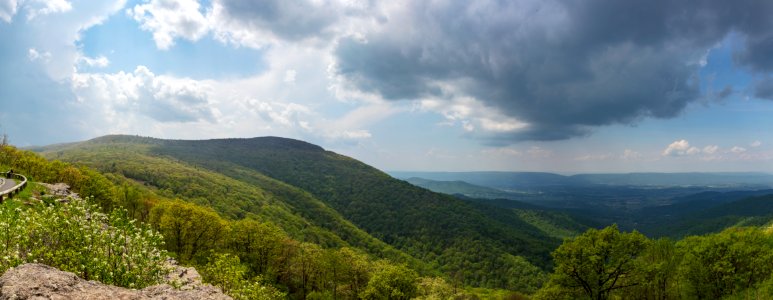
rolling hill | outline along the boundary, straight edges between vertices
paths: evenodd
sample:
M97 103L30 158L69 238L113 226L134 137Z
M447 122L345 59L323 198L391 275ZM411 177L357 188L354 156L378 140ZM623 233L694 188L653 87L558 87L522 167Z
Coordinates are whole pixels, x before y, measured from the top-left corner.
M550 268L550 252L562 242L556 234L547 232L513 211L486 204L466 201L417 187L353 159L302 141L272 137L194 141L157 139L132 136L106 136L88 141L33 149L47 157L89 166L109 174L143 184L168 197L175 197L215 208L222 215L232 219L255 218L277 223L296 239L311 240L329 247L348 245L366 250L374 256L405 262L424 272L438 272L467 285L526 290L539 286L541 276L519 276L525 273L541 273Z

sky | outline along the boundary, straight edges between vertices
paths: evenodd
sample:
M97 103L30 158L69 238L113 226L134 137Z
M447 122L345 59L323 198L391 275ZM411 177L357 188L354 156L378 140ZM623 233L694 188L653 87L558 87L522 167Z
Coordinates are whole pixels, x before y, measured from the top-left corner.
M351 0L148 0L144 1L0 0L0 131L19 147L86 140L108 134L126 134L176 139L278 136L305 140L388 171L544 171L566 173L755 171L773 174L773 1L741 0L630 0L479 0L475 1Z

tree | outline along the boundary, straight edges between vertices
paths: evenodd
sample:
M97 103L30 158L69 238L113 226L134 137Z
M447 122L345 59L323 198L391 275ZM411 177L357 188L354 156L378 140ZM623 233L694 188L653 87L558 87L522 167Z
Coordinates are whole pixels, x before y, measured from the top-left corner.
M649 243L647 238L636 231L629 233L621 233L616 225L612 225L601 230L591 229L580 236L564 242L553 254L556 267L550 285L556 285L565 289L577 291L591 299L608 299L611 292L617 290L637 285L636 279L641 271L635 262Z
M374 273L370 279L366 288L359 296L363 299L391 299L389 300L410 299L416 297L418 293L418 289L417 284L418 276L416 272L403 265L394 265L384 262L379 262Z
M629 293L637 295L643 299L671 299L678 298L677 281L678 270L681 260L681 256L678 252L675 244L670 239L662 238L652 242L648 248L642 253L638 260L641 268L641 284L628 290Z
M173 252L180 261L186 263L192 261L197 255L211 249L216 249L228 229L228 224L211 209L180 201L169 201L157 205L151 211L149 221L164 237L169 250Z
M717 299L743 290L752 288L759 283L769 279L773 273L773 237L756 228L730 228L716 235L689 237L679 242L677 246L684 256L680 268L680 275L687 282L689 292L695 297L701 299Z
M275 270L268 269L281 253L282 241L288 238L284 232L278 227L270 223L263 223L255 220L248 219L231 222L231 230L230 246L244 263L248 265L253 275L264 274L270 277L274 277Z

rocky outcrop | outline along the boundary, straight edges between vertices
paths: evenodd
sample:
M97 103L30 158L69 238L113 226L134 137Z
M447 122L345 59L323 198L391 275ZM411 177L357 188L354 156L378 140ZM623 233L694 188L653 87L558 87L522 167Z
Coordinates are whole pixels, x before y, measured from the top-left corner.
M107 285L92 281L83 280L72 273L66 272L41 264L25 264L9 270L0 277L0 299L82 299L86 300L97 299L166 299L170 300L179 299L232 299L216 288L199 282L197 278L198 274L194 274L195 270L187 269L175 269L170 275L171 277L184 278L186 284L182 284L183 288L175 288L167 284L156 285L140 290L135 290Z

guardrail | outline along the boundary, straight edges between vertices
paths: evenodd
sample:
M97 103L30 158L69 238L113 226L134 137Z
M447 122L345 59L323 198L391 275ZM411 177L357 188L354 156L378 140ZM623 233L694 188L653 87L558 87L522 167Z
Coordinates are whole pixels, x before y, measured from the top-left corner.
M0 202L7 198L10 198L19 193L27 184L27 178L20 174L5 172L0 174L4 174L6 178L12 178L19 179L20 183L9 189L5 191L0 191Z

